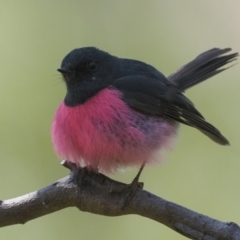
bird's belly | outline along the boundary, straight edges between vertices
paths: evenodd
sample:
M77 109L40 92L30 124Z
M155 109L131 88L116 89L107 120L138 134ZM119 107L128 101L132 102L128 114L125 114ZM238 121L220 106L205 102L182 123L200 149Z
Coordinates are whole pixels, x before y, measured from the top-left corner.
M100 171L108 173L113 172L123 167L137 166L145 162L147 163L158 160L153 156L157 150L170 147L173 137L176 135L177 123L160 117L145 116L144 114L137 112L126 105L121 99L121 93L116 90L110 89L104 89L96 95L83 104L73 107L68 107L62 102L56 113L52 127L52 137L55 150L58 156L66 158L66 160L71 161L80 166L87 166L93 170Z

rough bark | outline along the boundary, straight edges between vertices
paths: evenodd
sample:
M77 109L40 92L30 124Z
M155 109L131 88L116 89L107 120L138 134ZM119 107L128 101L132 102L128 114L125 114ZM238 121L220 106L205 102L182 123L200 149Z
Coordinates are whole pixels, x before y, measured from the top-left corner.
M236 224L231 222L225 223L195 212L179 205L168 201L139 188L136 191L129 199L129 192L127 185L113 180L101 174L90 173L83 169L76 172L76 168L65 163L65 166L71 169L70 175L55 182L39 190L19 197L8 200L0 201L0 227L16 224L23 224L29 221L47 214L69 207L76 207L80 210L107 216L118 216L130 214L135 214L149 218L165 225L183 235L191 239L212 240L222 239L227 240L240 240L240 227ZM126 199L129 200L126 206Z

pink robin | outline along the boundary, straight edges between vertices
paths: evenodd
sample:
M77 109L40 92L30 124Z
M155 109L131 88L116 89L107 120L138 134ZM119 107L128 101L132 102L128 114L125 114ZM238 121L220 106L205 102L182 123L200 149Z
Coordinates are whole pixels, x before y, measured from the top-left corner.
M237 53L225 55L231 48L221 49L215 48L205 52L170 76L166 78L161 72L146 63L134 60L119 58L93 47L86 47L73 50L63 59L61 66L58 70L62 75L67 88L67 94L57 110L52 125L52 138L55 150L58 156L81 167L85 167L91 171L97 172L110 173L126 167L139 166L140 170L134 181L138 181L139 176L145 164L157 162L162 159L156 153L164 149L170 148L172 141L176 137L179 123L182 123L197 129L217 143L223 145L229 145L228 140L214 126L207 122L194 105L183 93L187 89L225 70L222 66L236 59Z

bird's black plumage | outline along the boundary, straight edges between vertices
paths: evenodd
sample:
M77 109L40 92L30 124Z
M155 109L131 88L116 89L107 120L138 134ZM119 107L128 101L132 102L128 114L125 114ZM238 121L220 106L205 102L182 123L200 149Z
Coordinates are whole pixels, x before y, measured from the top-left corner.
M223 66L235 60L239 53L233 53L228 55L220 56L232 50L229 48L222 49L216 48L212 49L207 51L203 53L198 56L192 61L185 65L177 71L169 76L168 79L173 83L180 89L183 91L209 78L227 69L228 68L220 68Z
M227 55L223 55L231 50L230 48L222 49L215 48L201 54L195 59L181 68L175 73L166 78L163 74L153 67L145 63L135 60L118 58L98 49L91 47L72 50L63 60L61 66L58 70L62 73L67 86L67 94L64 101L67 106L73 107L79 104L83 104L90 98L105 88L114 88L122 92L123 101L135 110L150 116L157 116L174 120L198 129L214 141L220 144L225 145L229 144L228 140L221 134L219 130L206 121L188 98L184 96L183 91L217 74L226 69L221 67L237 58L238 54L234 53Z

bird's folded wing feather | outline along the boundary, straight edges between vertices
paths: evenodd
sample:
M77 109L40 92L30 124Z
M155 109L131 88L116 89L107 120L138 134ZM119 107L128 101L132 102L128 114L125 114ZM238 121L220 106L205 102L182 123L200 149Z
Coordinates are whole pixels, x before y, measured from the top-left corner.
M124 101L132 108L137 111L141 112L148 115L157 116L163 117L167 119L171 119L182 123L198 129L214 141L222 145L226 145L229 144L228 140L220 133L221 132L209 123L205 121L204 117L198 112L191 101L182 94L181 90L180 90L170 82L166 83L165 78L163 82L159 79L152 79L145 77L135 75L137 76L132 76L124 77L117 79L111 86L121 91L123 94Z

